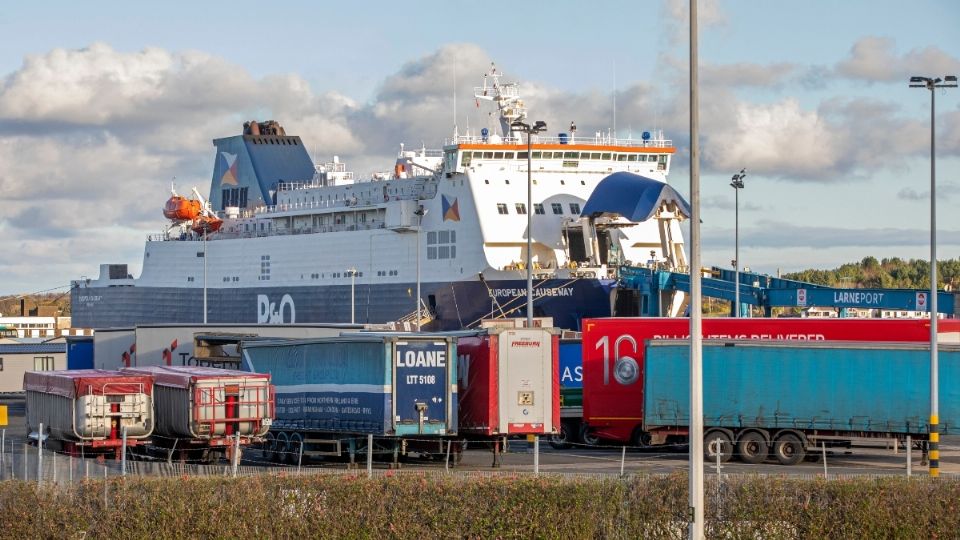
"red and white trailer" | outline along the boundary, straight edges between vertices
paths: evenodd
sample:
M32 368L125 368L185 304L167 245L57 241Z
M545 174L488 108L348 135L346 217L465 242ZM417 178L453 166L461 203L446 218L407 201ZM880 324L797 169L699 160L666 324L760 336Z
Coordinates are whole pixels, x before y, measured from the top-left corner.
M155 406L157 414L155 437L157 444L170 449L190 450L199 448L204 451L204 457L211 459L216 455L208 450L229 448L238 441L241 446L261 442L273 420L275 400L270 375L225 369L189 366L145 366L122 369L122 373L151 377L154 381Z
M31 438L39 440L41 423L44 435L55 449L79 452L84 446L99 450L115 450L123 446L123 432L126 431L127 446L146 444L154 428L153 379L147 375L92 369L36 372L27 372L24 376L24 389L26 396L27 423Z
M690 322L688 318L600 318L584 320L582 345L583 363L583 422L582 434L585 442L595 443L602 439L642 446L647 443L642 429L644 396L644 357L645 341L653 339L688 339ZM921 342L930 341L930 324L928 319L825 319L789 318L706 318L702 320L703 338L708 339L798 341ZM950 319L938 321L939 341L949 343L960 342L960 320Z
M476 333L459 337L457 346L459 389L459 433L488 437L497 436L557 434L560 428L559 330L552 328L490 328Z

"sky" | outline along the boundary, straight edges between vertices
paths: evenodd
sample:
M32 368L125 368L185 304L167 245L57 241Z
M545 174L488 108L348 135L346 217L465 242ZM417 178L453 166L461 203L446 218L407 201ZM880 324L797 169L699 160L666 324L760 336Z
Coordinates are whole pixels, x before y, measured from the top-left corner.
M439 148L453 130L484 125L473 105L472 90L493 61L506 80L519 81L531 117L559 127L575 120L582 134L614 128L621 137L659 128L678 148L668 182L683 193L689 193L688 3L683 1L522 2L505 9L459 1L317 3L295 0L272 5L261 2L170 2L146 5L135 2L19 2L0 12L0 296L66 289L72 279L97 276L100 263L126 263L138 275L146 236L163 231L162 207L174 178L183 191L209 189L216 138L238 134L245 119L275 119L301 138L319 162L337 156L359 175L390 169L401 144ZM699 3L702 251L704 265L729 266L734 256L735 214L739 215L740 265L764 273L833 267L867 257L930 258L930 91L908 88L909 76L960 75L960 4L954 0L732 1L703 0ZM936 91L938 258L960 258L960 254L960 89ZM730 176L747 169L737 213Z

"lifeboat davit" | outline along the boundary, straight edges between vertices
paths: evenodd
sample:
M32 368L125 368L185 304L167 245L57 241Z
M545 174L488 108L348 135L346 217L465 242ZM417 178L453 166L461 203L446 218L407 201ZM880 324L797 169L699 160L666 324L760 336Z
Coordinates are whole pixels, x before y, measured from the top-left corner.
M220 229L223 223L223 220L219 218L211 216L198 216L193 222L191 229L198 234L208 234L216 232Z
M183 221L195 220L201 213L201 203L197 200L193 200L177 195L173 195L166 203L162 214L168 219Z

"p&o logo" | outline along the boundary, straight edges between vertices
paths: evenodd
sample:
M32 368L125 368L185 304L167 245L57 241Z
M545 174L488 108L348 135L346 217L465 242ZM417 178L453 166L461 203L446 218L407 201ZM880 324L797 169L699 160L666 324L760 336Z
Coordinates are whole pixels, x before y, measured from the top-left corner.
M269 300L268 295L257 295L257 320L258 324L292 324L296 322L295 306L292 297L288 294L284 294L278 304Z

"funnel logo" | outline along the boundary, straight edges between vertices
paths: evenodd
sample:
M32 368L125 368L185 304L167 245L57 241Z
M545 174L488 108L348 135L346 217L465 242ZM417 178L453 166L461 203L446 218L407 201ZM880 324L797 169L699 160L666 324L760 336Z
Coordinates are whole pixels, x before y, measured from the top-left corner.
M237 173L237 158L238 154L232 154L222 151L221 154L223 156L227 169L221 178L221 185L225 184L236 185L238 184Z
M295 307L294 302L289 294L284 294L279 303L272 302L268 296L262 294L257 296L257 324L291 324L295 323Z
M452 198L452 202L446 195L442 195L442 212L444 221L460 221L459 207L457 198Z

